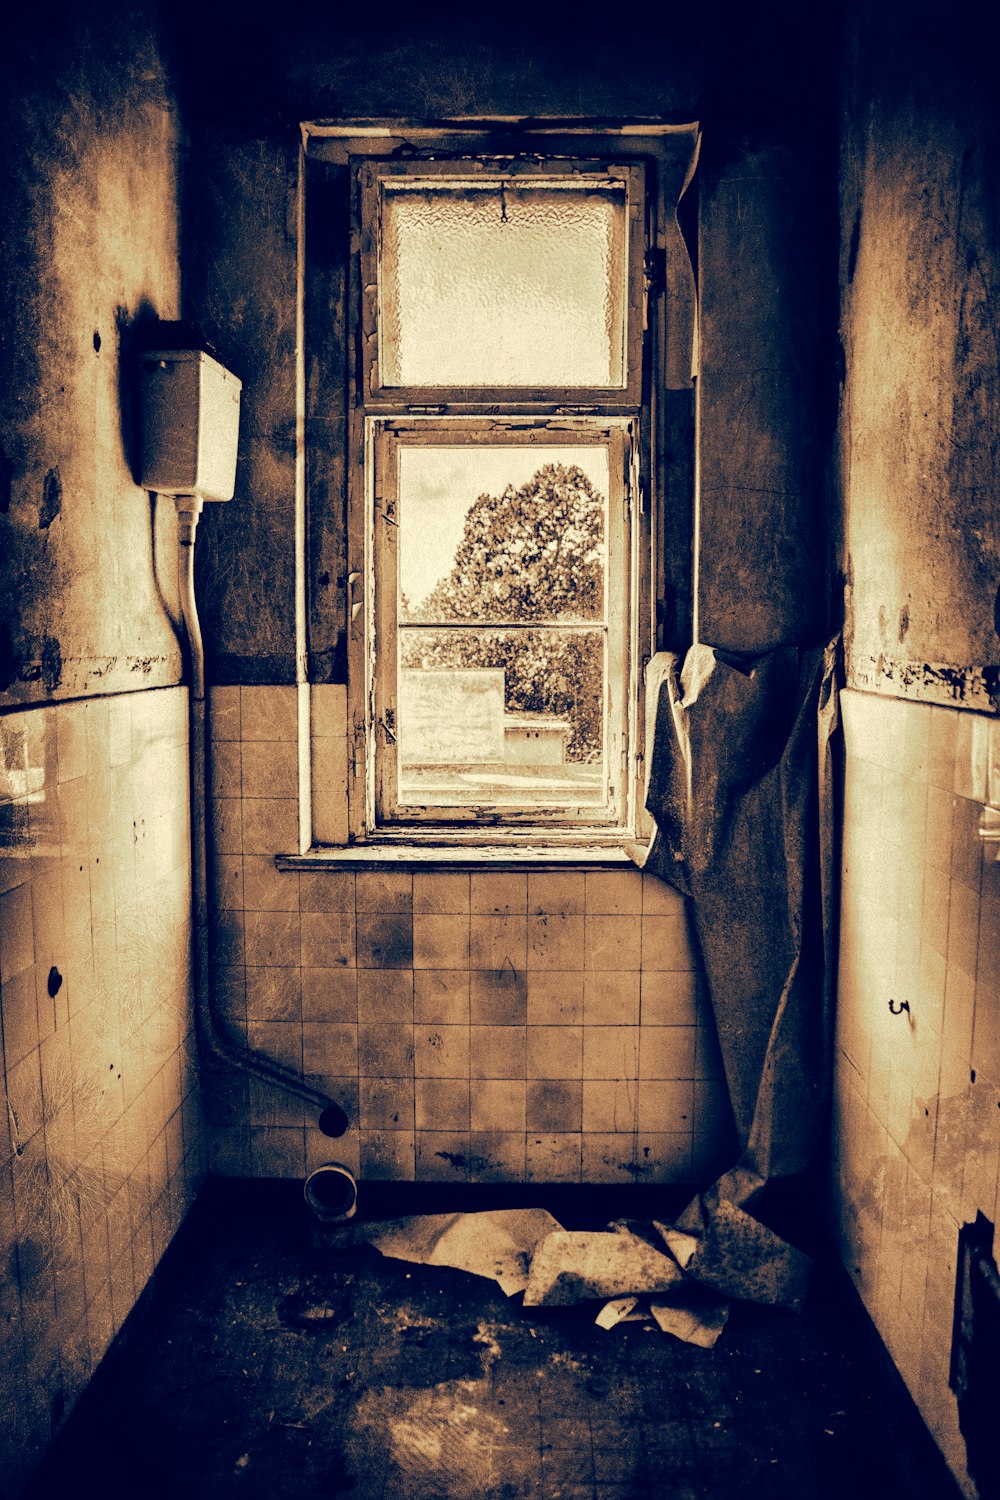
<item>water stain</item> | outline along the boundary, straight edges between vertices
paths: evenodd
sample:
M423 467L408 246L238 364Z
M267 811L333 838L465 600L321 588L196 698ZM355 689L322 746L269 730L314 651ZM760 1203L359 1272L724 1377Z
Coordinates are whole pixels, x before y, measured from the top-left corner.
M43 484L42 500L39 509L39 529L48 529L61 512L62 504L62 488L58 465L46 472Z

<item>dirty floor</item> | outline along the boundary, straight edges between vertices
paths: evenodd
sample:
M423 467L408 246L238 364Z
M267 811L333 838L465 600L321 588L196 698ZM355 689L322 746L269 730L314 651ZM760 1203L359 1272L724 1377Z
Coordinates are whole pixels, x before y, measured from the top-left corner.
M341 1497L345 1500L633 1500L637 1497L848 1497L920 1496L924 1500L956 1500L958 1493L848 1286L833 1269L820 1274L802 1315L737 1305L716 1350L705 1352L634 1324L603 1332L593 1325L594 1308L523 1312L493 1284L458 1271L405 1265L315 1228L293 1184L214 1184L203 1194L125 1332L56 1443L33 1492L36 1498L76 1492L100 1480L111 1492L154 1500L201 1497ZM390 1215L415 1207L368 1197L367 1213ZM602 1217L583 1219L547 1201L569 1227L599 1226ZM426 1199L427 1212L455 1206ZM634 1204L598 1206L628 1213Z

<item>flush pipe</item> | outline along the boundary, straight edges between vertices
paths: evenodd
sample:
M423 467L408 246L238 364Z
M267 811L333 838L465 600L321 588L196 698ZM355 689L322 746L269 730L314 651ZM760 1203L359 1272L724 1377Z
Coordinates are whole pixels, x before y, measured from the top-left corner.
M195 1011L199 1042L213 1061L240 1070L269 1085L301 1098L319 1111L318 1124L321 1131L332 1138L343 1134L349 1124L345 1113L333 1099L308 1084L303 1077L253 1050L241 1048L227 1035L216 1008L210 974L206 793L206 707L204 650L195 590L194 555L197 527L203 504L201 496L176 496L179 528L179 585L181 610L187 645L190 675L190 760L193 948Z

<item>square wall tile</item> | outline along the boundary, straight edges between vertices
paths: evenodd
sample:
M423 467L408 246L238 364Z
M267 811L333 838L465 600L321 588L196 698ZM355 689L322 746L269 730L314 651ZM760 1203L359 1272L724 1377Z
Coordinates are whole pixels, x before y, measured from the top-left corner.
M213 798L210 804L209 817L212 847L217 855L225 854L242 855L243 849L242 818L242 803L240 798Z
M612 1133L632 1132L636 1129L638 1085L634 1079L608 1079L604 1080L584 1080L582 1092L582 1128L587 1132Z
M532 915L528 919L527 968L565 971L583 967L585 918L581 916L554 914Z
M212 743L207 768L209 792L212 798L227 797L241 798L243 794L242 781L242 747L238 741L221 741Z
M248 742L242 745L241 766L242 796L252 798L296 798L298 794L298 744L292 740Z
M302 1072L302 1027L299 1021L273 1021L269 1019L264 1021L247 1021L247 1038L249 1047L260 1051L273 1060L297 1072Z
M640 1063L639 1070L641 1079L693 1079L695 1075L695 1028L690 1026L670 1027L655 1027L643 1026L640 1030Z
M580 1182L581 1170L582 1141L579 1133L543 1133L529 1132L526 1142L526 1181L533 1182L574 1183Z
M211 874L212 900L216 907L227 909L242 909L244 905L244 882L243 859L241 855L218 855L212 863Z
M644 872L642 876L642 907L643 915L665 915L680 916L686 912L686 902L682 894L668 882L652 874Z
M586 909L585 886L585 872L567 872L555 870L528 872L527 909L529 916L545 915L558 916L583 915Z
M319 871L304 871L299 873L299 905L303 912L322 912L353 915L356 908L354 872L332 869Z
M526 1076L530 1079L579 1079L582 1075L582 1029L578 1027L562 1026L529 1026L527 1032L527 1065ZM551 1128L568 1128L560 1125Z
M585 909L588 914L623 915L638 915L642 912L643 892L643 874L639 871L589 871L585 877Z
M58 705L56 716L56 725L58 768L57 779L60 784L85 776L87 772L86 702L80 701Z
M470 1118L470 1087L468 1078L417 1078L415 1082L415 1122L417 1130L455 1130L468 1131Z
M636 971L588 970L584 979L584 1020L587 1025L608 1025L613 1024L638 1025L640 1017L640 973Z
M580 1081L546 1079L528 1081L526 1088L526 1123L529 1131L555 1132L568 1132L581 1129L582 1119L582 1085Z
M338 846L346 845L349 840L348 811L348 742L344 739L314 739L310 742L312 835L316 843Z
M637 1140L635 1157L637 1182L645 1184L674 1183L688 1183L692 1181L692 1150L693 1138L690 1133L647 1132L640 1134Z
M418 1025L414 1027L415 1049L415 1073L418 1078L469 1078L470 1040L468 1027L460 1025Z
M300 970L291 966L252 966L245 969L246 1016L252 1020L299 1020L301 1016Z
M637 1077L639 1028L626 1026L588 1026L583 1029L583 1078L616 1078Z
M362 1076L359 1081L359 1122L361 1130L412 1130L414 1126L414 1084L412 1078L384 1077L368 1077Z
M360 1136L360 1180L414 1181L415 1153L414 1133L412 1129L407 1131L361 1131Z
M585 950L585 968L621 971L639 970L641 966L641 918L633 915L589 915L586 919Z
M301 1007L303 1020L356 1023L358 1019L358 971L351 969L304 967L301 971Z
M507 1131L525 1131L526 1085L522 1077L473 1081L470 1094L471 1126L473 1130L497 1129Z
M358 1030L358 1063L360 1075L371 1078L388 1077L412 1077L414 1061L413 1026L407 1023L360 1023Z
M212 741L240 741L242 736L239 686L217 686L209 688L207 718L210 737Z
M468 1182L470 1178L470 1143L468 1130L446 1130L418 1129L415 1138L416 1159L415 1166L415 1179L419 1182Z
M244 742L275 741L296 741L298 736L297 690L294 685L268 685L264 686L243 686L240 690L241 737Z
M522 1026L483 1026L475 1025L470 1028L470 1076L476 1080L524 1078L526 1063L526 1028Z
M661 1081L639 1080L637 1120L639 1132L691 1132L694 1127L694 1083L690 1081ZM710 1116L698 1121L700 1127L706 1129L716 1128L716 1120Z
M297 802L293 799L269 797L265 798L244 798L242 802L243 836L243 853L263 855L290 852L298 849L299 837Z
M928 746L927 779L931 787L952 790L954 783L955 763L959 716L957 711L935 706L931 706L928 730Z
M35 949L31 885L26 883L0 894L0 973L6 981L35 964Z
M413 967L421 969L467 969L469 965L469 917L463 914L441 914L419 913L413 917Z
M416 970L413 975L414 989L414 1017L417 1022L444 1024L468 1023L470 1016L470 977L468 972L456 970Z
M579 1024L584 1020L584 975L582 971L561 971L535 970L527 974L528 1003L527 1014L529 1023L534 1025Z
M305 1165L304 1132L302 1128L250 1128L252 1172L255 1177L268 1178L292 1179L304 1176Z
M505 968L520 972L526 968L526 920L525 916L500 915L472 915L470 922L470 967L474 969L498 971Z
M369 970L358 970L358 983L357 994L359 1019L363 1022L391 1022L400 1021L411 1022L413 1018L413 975L411 970Z
M642 969L678 971L694 969L694 960L689 938L686 915L682 912L676 915L644 915L642 919Z
M473 971L469 974L470 986L470 1015L472 1022L481 1025L524 1026L527 1015L527 979L523 972L519 973L509 966L497 971Z
M413 892L412 897L414 914L443 915L467 915L470 910L470 875L466 872L415 872L413 876Z
M356 878L356 906L358 912L377 914L386 913L411 913L413 905L413 882L410 873L395 871L358 871Z
M299 911L299 872L287 872L276 870L272 857L265 856L244 856L242 866L242 885L245 908L250 911Z
M470 1133L470 1180L477 1183L492 1182L520 1182L524 1181L525 1161L525 1137L522 1131L507 1132L497 1129Z
M525 915L527 908L527 874L512 872L474 872L471 876L471 910L473 914L493 915Z
M630 1136L605 1133L584 1133L581 1138L582 1146L582 1159L581 1168L582 1182L590 1184L618 1184L635 1182L634 1138Z
M291 966L298 967L300 963L300 920L298 912L244 912L246 963L250 965L286 967Z
M347 701L346 686L342 684L313 684L310 689L311 736L315 737L344 738L347 733Z
M300 919L301 960L303 967L318 968L355 967L355 919L353 914L303 912Z
M363 914L357 915L357 963L359 968L394 969L411 969L413 965L413 918L409 913Z

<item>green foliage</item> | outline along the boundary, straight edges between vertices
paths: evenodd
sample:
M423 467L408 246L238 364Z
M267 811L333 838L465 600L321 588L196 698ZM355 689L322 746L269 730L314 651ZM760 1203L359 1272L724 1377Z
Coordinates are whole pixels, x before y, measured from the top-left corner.
M410 620L503 622L530 619L597 619L603 609L604 503L579 466L547 463L518 490L509 484L501 496L480 495L467 512L464 532L450 574L437 584L420 608L409 615Z
M481 494L470 508L450 575L440 580L422 604L404 615L408 623L480 622L485 625L540 620L597 621L602 619L604 579L604 501L578 466L549 463L518 489L509 485L500 497ZM546 631L543 627L533 631L404 631L403 665L425 669L503 667L505 674L505 706L508 711L543 713L568 720L572 726L567 758L580 764L600 759L604 692L604 642L600 630Z

